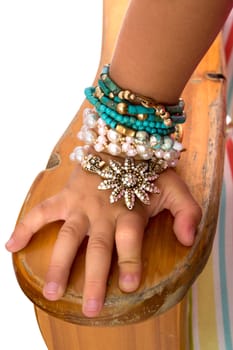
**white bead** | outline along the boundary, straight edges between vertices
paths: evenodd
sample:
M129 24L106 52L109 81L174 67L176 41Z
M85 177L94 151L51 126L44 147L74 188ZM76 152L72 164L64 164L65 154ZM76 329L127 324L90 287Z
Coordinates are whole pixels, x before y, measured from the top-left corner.
M75 155L84 155L85 153L83 147L84 146L79 146L75 148L74 151Z
M82 125L81 129L80 130L80 131L85 132L89 130L89 127L86 125Z
M168 161L172 159L170 152L164 152L163 160L164 159Z
M121 135L116 131L111 129L109 131L108 129L107 136L110 142L111 141L113 143L117 143L120 139Z
M102 126L98 128L98 134L101 135L106 135L107 133L106 127L104 126Z
M82 141L84 140L84 135L85 133L81 131L80 130L77 134L77 138Z
M143 131L138 131L135 136L137 140L138 139L140 141L145 142L143 141L148 141L149 137L149 134L147 132Z
M169 137L164 137L164 141L163 145L164 149L170 149L171 148L173 144L173 140Z
M94 145L94 149L98 152L99 152L103 151L105 147L104 146L102 143L97 143Z
M76 155L76 160L80 163L83 161L84 157L84 155L78 154L80 155Z
M167 144L169 143L165 143L160 147L165 151L170 150L172 145Z
M154 135L153 134L150 138L150 145L153 146L157 145L158 144L160 140L158 140L158 138Z
M96 115L92 113L92 114L87 115L84 119L84 125L85 125L90 128L94 128L96 126L97 122L97 117Z
M176 141L175 141L173 145L173 149L177 151L182 151L183 150L183 146L180 142Z
M113 143L110 143L108 146L108 152L113 155L119 155L121 152L121 147L117 144Z
M164 154L163 150L159 149L155 151L155 156L158 158L163 158Z
M93 144L95 141L97 137L97 135L94 131L91 130L87 131L85 134L84 132L84 137L83 141L84 141L88 144Z
M148 147L147 147L144 145L137 145L136 148L139 155L141 155L147 152L148 151Z
M144 153L140 155L142 159L146 160L151 159L153 155L153 151L150 149L146 149L148 150Z
M133 157L137 155L137 150L133 147L132 146L130 147L129 148L126 153L128 155L126 156Z
M86 145L82 146L83 150L86 156L87 153L88 154L91 147L89 145Z
M132 143L130 144L134 143L134 138L129 136L128 137L127 135L125 139L127 143Z
M125 142L125 143L122 144L122 151L123 153L127 153L128 149L129 151L130 145L131 144L129 144Z
M92 113L94 112L94 110L90 108L85 108L83 112L83 119L87 117L85 116L87 116Z
M83 141L85 136L84 136L87 131L89 130L87 126L85 125L83 125L80 130L77 134L77 138L82 141Z
M70 159L74 161L74 160L78 160L76 161L81 162L86 154L87 152L87 147L85 146L77 146L70 155ZM89 149L89 146L88 147Z
M107 142L107 138L105 136L101 135L99 136L98 136L96 141L99 143L104 144L108 143Z
M166 161L172 160L177 158L177 152L172 150L165 152L164 153L163 159L168 160Z
M105 127L106 125L106 124L102 118L99 118L97 122L100 127Z
M83 146L78 146L76 147L75 147L73 151L74 153L83 152L84 148Z

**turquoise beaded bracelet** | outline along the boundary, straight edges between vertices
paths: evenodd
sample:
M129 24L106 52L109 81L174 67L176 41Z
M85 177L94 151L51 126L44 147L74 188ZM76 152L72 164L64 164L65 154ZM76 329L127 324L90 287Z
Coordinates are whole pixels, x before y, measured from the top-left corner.
M186 118L184 111L184 101L180 98L178 104L165 106L149 98L132 93L128 90L123 90L109 77L109 69L110 65L105 65L102 70L98 84L96 87L90 87L85 89L85 94L87 99L95 108L101 117L110 128L120 130L125 135L133 135L138 131L144 131L151 135L155 133L161 135L166 136L174 133L176 126L185 122Z
M87 99L96 109L100 116L111 128L116 129L118 124L126 127L136 131L145 131L151 134L157 133L164 136L169 135L175 131L175 126L170 127L166 126L163 122L159 122L150 120L145 120L141 121L136 119L136 118L125 115L121 115L110 108L101 103L97 98L93 96L94 88L90 87L85 89L85 95Z

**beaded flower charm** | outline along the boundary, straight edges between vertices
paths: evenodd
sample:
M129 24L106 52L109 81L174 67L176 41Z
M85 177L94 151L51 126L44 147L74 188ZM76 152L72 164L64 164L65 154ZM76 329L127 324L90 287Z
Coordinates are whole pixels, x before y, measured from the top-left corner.
M109 165L105 165L105 162L99 157L91 154L85 157L81 165L85 170L96 173L104 179L99 185L97 189L104 190L113 189L113 190L110 196L110 203L115 203L124 196L125 204L129 210L132 210L134 206L136 197L143 203L149 206L150 202L148 193L160 193L159 189L155 185L153 181L157 179L163 170L163 164L159 164L158 162L151 160L147 162L142 162L135 164L134 158L126 158L123 165L119 162L114 160L110 160Z

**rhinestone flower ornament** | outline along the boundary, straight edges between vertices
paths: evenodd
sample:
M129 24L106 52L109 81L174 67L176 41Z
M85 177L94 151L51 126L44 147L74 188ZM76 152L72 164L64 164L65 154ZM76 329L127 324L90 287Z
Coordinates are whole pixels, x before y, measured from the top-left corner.
M100 157L90 154L82 161L83 169L97 174L104 179L99 185L97 189L104 190L112 189L112 192L110 196L110 203L114 203L124 197L126 207L130 210L132 210L134 206L137 197L143 204L149 205L150 201L148 193L158 193L160 192L153 182L158 178L160 173L165 169L166 165L165 163L157 160L150 160L146 162L141 162L136 165L133 158L128 157L125 159L123 164L115 160L110 160L108 166Z

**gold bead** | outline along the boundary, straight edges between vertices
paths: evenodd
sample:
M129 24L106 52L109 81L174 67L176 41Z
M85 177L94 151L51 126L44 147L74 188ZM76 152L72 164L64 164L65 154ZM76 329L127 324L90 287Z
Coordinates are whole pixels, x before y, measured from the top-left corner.
M98 85L95 89L95 96L99 99L104 96L104 94L99 86Z
M165 113L161 114L161 118L165 120L170 119L170 115L166 110Z
M155 114L161 117L163 116L161 115L164 115L166 111L164 106L162 105L157 105L155 106L156 112Z
M120 133L122 135L127 136L134 137L136 133L136 131L131 129L127 128L120 124L119 123L116 127L116 131Z
M137 114L137 119L142 121L147 119L147 114L144 114L140 113L142 114Z
M131 94L132 93L128 90L125 90L124 93L124 99L129 100L129 98Z
M128 110L127 105L126 103L121 102L117 104L117 112L121 114L122 115L123 115L127 114Z
M133 137L135 136L136 132L136 131L132 129L126 128L126 136Z
M166 119L162 122L167 126L171 126L172 125L172 121L169 117L168 119Z
M118 96L120 99L124 99L124 91L120 91L118 94Z
M110 91L109 96L112 100L114 98L114 94L111 92Z
M131 96L130 94L129 98L131 101L135 101L136 96L134 95L136 94L131 93Z
M116 131L123 135L126 135L126 129L123 125L119 124L116 126Z

